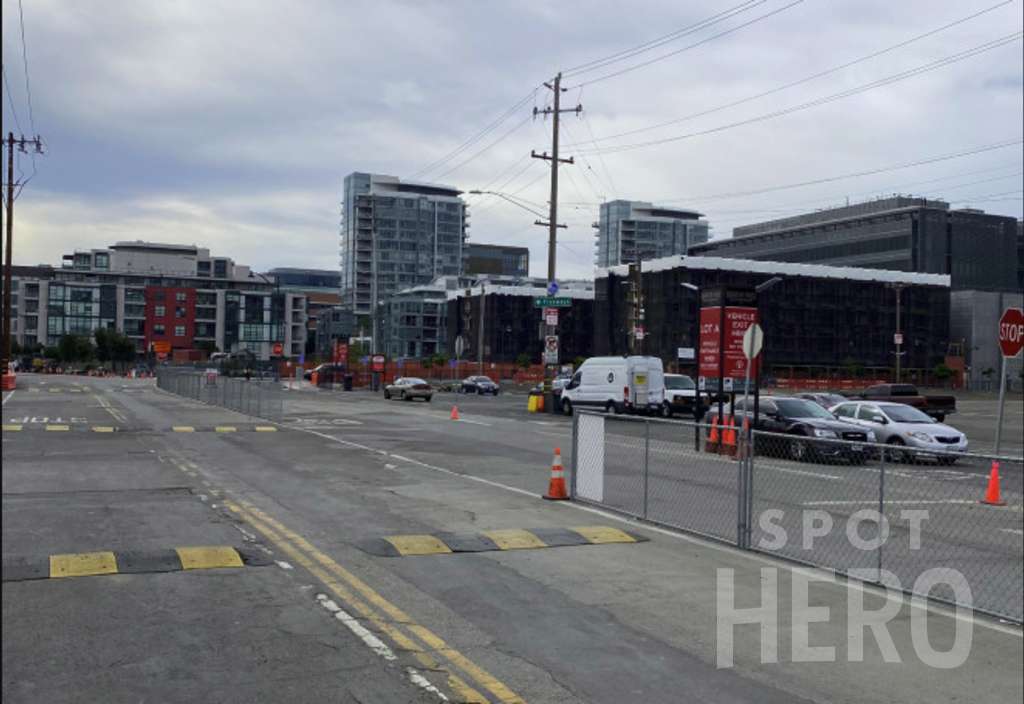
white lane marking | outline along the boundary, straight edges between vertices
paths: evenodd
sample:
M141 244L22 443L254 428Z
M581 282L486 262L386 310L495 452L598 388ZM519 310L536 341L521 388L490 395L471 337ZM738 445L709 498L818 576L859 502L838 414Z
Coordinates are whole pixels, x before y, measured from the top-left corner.
M1018 535L1024 535L1024 530L1020 529L1000 529L1001 531Z
M390 661L396 660L397 656L385 643L363 626L352 616L345 611L324 594L318 594L316 598L319 603L343 623L369 647L381 657Z
M788 564L784 561L726 545L651 525L642 525L644 529L712 550L727 553L767 565L788 570L811 578L820 577L820 571ZM491 480L464 474L409 458L364 446L311 430L297 428L297 430L319 436L334 442L385 455L446 474L522 495L537 497L538 493L499 483ZM1017 637L1024 637L1024 630L1014 624L1003 622L991 622L981 618L974 618L970 615L962 615L957 611L926 601L910 598L909 607L923 610L931 613ZM570 501L554 503L555 507L587 512L636 529L637 523L620 515L594 507ZM867 593L878 594L878 587L854 580L843 582L838 580L830 584L840 588L853 589Z
M466 419L459 418L455 419L452 419L458 422L474 424L484 426L491 427L492 424L479 421L468 420Z
M421 674L412 667L407 668L407 672L411 681L425 690L434 694L442 701L449 701L449 699L434 686Z
M12 398L15 392L11 391L3 400L2 404L0 404L0 407L5 406L8 401Z
M294 569L290 563L283 561L277 560L279 561L275 561L277 565L283 569L288 570Z

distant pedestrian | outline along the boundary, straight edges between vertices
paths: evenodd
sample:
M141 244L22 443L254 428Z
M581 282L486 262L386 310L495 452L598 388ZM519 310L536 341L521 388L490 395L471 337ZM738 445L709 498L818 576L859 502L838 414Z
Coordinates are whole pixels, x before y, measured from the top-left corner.
M244 374L246 382L247 380L248 382L251 378L251 369L247 367Z

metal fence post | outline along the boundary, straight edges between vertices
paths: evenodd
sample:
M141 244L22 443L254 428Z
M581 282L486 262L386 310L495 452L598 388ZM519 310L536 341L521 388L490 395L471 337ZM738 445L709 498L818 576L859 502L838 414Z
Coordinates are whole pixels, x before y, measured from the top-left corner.
M644 467L644 484L643 507L643 517L646 521L648 514L649 473L649 466L650 450L649 446L650 438L650 420L645 418L645 444Z
M878 510L880 518L878 524L878 538L879 542L877 559L878 581L882 582L883 553L882 526L882 522L884 519L885 471L885 454L883 450L882 455L882 460L880 464L879 481L879 505Z
M569 485L569 491L570 499L576 499L577 480L578 470L579 444L578 440L579 436L579 412L573 414L572 449L571 475Z

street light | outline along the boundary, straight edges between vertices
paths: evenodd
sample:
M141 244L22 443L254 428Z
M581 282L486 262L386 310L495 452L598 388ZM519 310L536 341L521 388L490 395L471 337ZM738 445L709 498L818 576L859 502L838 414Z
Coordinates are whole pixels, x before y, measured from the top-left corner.
M500 192L483 190L470 190L467 194L476 195L492 195L503 199L510 203L523 209L538 217L547 217L547 214L540 213L515 200L510 196Z

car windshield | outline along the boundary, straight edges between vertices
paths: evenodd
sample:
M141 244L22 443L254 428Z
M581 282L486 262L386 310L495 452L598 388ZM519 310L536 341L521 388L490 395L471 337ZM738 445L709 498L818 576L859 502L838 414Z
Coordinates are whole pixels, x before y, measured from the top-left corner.
M676 375L665 375L664 380L666 389L677 390L689 390L697 388L695 384L688 376Z
M400 379L402 383L410 385L415 385L426 384L425 380L418 378L411 378L408 377Z
M797 399L777 399L776 402L782 414L787 417L794 418L817 418L835 420L835 418L829 411L818 404L804 399Z
M920 410L905 404L895 404L881 407L891 420L896 422L917 423L933 423L937 422Z

